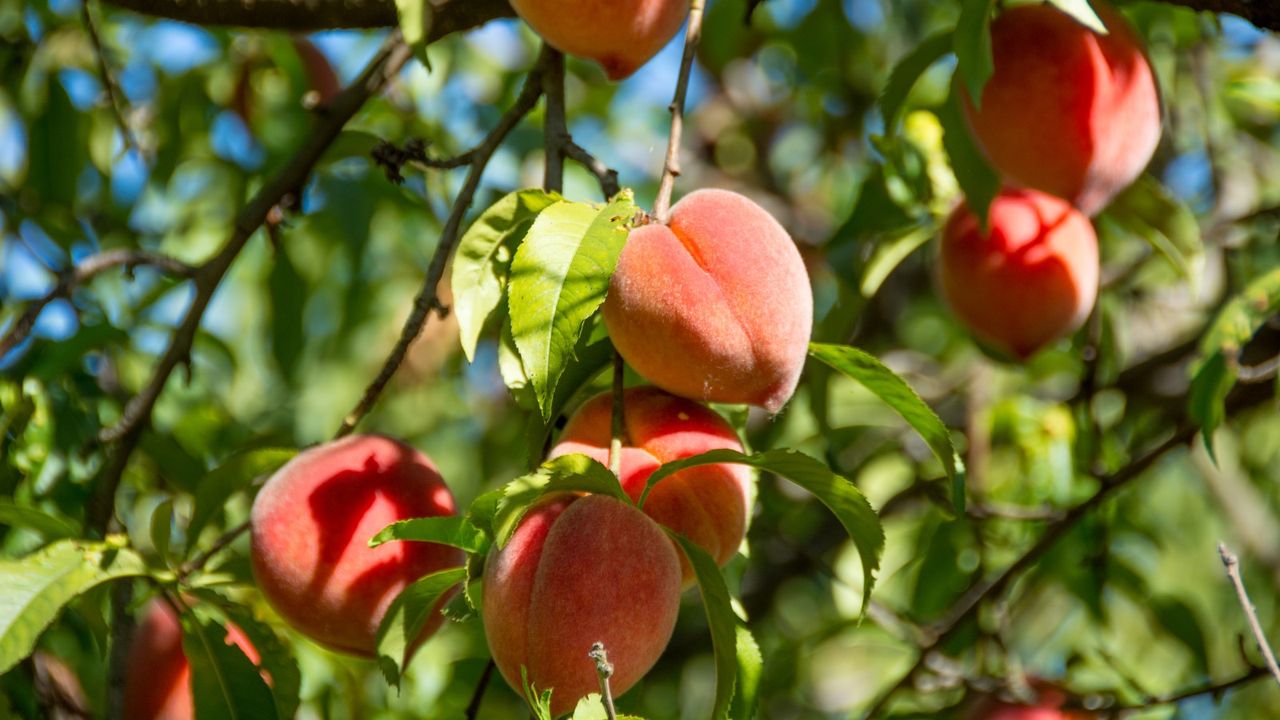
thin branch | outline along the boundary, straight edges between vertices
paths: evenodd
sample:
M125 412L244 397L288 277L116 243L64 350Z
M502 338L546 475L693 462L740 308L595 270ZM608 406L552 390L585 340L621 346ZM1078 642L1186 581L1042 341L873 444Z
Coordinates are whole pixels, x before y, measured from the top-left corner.
M227 531L213 542L208 548L181 566L177 573L178 580L182 581L192 573L203 568L215 555L227 547L241 535L249 530L251 525L248 520Z
M542 93L539 72L530 72L521 93L496 126L475 149L469 172L456 198L429 266L424 283L414 300L411 311L405 322L400 336L376 377L368 386L355 407L346 415L336 433L337 438L348 435L371 410L401 364L410 346L422 331L433 310L444 316L448 309L439 301L438 288L447 262L460 235L463 219L473 200L489 160L505 138L534 107Z
M90 0L82 0L82 18L96 56L99 73L109 105L121 133L125 147L141 152L141 148L127 122L122 108L123 98L108 64L106 52L90 10Z
M399 71L413 54L394 31L358 79L338 96L318 126L308 133L306 141L296 154L253 198L238 214L230 237L217 253L194 273L195 292L191 305L144 388L128 403L118 423L100 433L101 441L117 443L100 476L86 513L86 526L98 534L103 533L114 511L114 498L129 459L150 419L152 411L170 376L177 366L187 361L204 313L221 281L249 239L277 205L286 204L289 197L296 200L307 177L316 163L350 118Z
M1240 383L1257 383L1264 382L1274 379L1280 371L1280 354L1255 365L1237 365L1235 369Z
M1110 711L1135 711L1146 710L1161 706L1178 704L1186 700L1207 695L1218 696L1230 690L1268 676L1270 672L1266 667L1255 667L1237 677L1229 680L1201 686L1166 696L1148 698L1139 703L1114 705L1106 709Z
M393 28L398 25L395 0L313 0L305 3L294 0L207 0L192 3L185 0L107 0L113 5L147 15L171 19L204 26L229 26L295 30L300 31L343 28ZM507 0L451 0L436 5L428 42L449 33L474 27L493 19L514 16L514 12Z
M1230 551L1224 543L1219 542L1218 551L1228 576L1235 588L1239 602L1247 618L1255 640L1264 658L1266 666L1276 680L1280 685L1280 667L1270 646L1256 614L1256 610L1249 597L1242 578L1239 567L1239 561L1236 555Z
M56 286L43 297L30 302L19 317L0 340L0 358L7 354L28 336L43 309L54 300L69 297L72 291L107 270L121 266L129 271L141 266L154 267L168 273L183 277L189 277L194 274L195 268L172 257L145 251L126 249L117 249L107 251L88 257L63 274Z
M626 437L626 428L624 398L624 388L625 364L621 354L615 351L613 362L613 367L611 415L611 436L608 457L608 464L611 471L620 479L622 475L622 450Z
M541 65L541 79L545 100L544 138L545 166L543 187L546 191L559 193L563 191L564 148L569 138L565 113L565 67L563 54L553 48L544 45L543 61Z
M465 716L466 720L476 720L479 716L479 711L485 692L495 668L495 662L491 658L483 670L474 690L470 701L465 711Z
M594 661L600 685L602 703L608 720L616 720L616 714L609 681L614 671L614 666L608 661L607 652L602 642L596 641L592 646L588 654L589 659Z
M685 38L685 45L674 97L669 109L672 117L667 151L657 196L655 200L654 215L657 222L666 224L669 218L670 205L676 176L680 175L679 154L683 125L683 118L688 86L697 45L700 41L704 4L704 0L692 0Z
M596 177L599 184L605 200L611 200L620 190L619 176L617 171L612 169L585 149L580 146L570 137L565 140L562 149L565 155L582 165Z

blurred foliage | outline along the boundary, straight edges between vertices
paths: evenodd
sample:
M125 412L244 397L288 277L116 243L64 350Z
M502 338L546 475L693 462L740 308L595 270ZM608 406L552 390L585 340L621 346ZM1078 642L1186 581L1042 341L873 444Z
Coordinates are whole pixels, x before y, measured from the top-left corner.
M1148 44L1165 102L1164 137L1146 177L1098 218L1105 289L1086 328L1018 367L988 358L949 315L932 289L933 236L960 194L993 189L952 105L953 72L980 84L986 1L767 0L711 0L691 90L679 193L710 185L746 191L783 222L801 247L814 284L817 342L856 345L907 382L951 432L918 415L910 423L852 378L812 361L796 397L776 419L731 409L753 449L793 448L824 461L880 509L885 535L870 617L862 619L865 561L835 515L794 483L764 471L746 550L725 569L726 590L760 646L760 718L850 717L903 674L914 660L911 628L939 620L972 584L1015 561L1055 518L1190 418L1214 441L1177 448L1062 537L1029 573L941 648L956 666L892 705L894 713L947 717L971 682L1028 673L1129 703L1232 678L1244 671L1245 624L1214 547L1220 538L1237 550L1263 625L1280 642L1280 416L1274 403L1233 415L1221 404L1241 372L1280 354L1275 282L1280 248L1280 40L1237 19L1149 1L1124 6ZM253 238L216 294L195 342L188 369L169 382L116 498L121 534L89 549L74 543L106 451L95 439L142 386L193 295L190 285L148 267L106 272L43 309L31 337L0 359L0 585L38 580L18 559L38 551L47 570L77 553L117 551L116 563L40 590L71 600L62 613L16 629L0 618L0 648L14 642L41 651L0 677L0 716L42 717L33 667L54 658L69 667L94 715L104 711L111 616L107 576L149 575L134 583L134 606L175 581L181 566L247 517L254 480L337 428L396 340L462 180L460 170L407 171L404 185L390 183L368 154L376 142L423 138L432 157L469 149L511 104L538 51L537 38L513 20L434 43L361 111L318 165L285 223ZM6 328L82 259L112 248L156 251L198 264L220 247L246 198L291 157L331 94L306 47L318 48L342 81L353 79L386 32L311 34L201 28L95 7L132 145L117 124L78 5L67 0L0 0L0 328ZM466 360L456 319L432 320L363 429L400 436L435 459L461 506L531 470L523 447L541 448L551 417L606 383L607 346L589 324L555 352L582 361L559 377L570 396L539 375L532 392L508 393L512 370L500 316L465 319ZM185 620L188 637L220 635L224 622L284 641L276 663L299 668L299 718L460 718L488 661L481 624L456 600L447 626L420 650L392 689L376 663L334 655L289 632L252 588L245 538L188 581L203 610ZM641 208L651 205L663 156L679 39L629 81L613 86L593 64L568 60L567 114L574 139L618 172ZM717 704L713 643L744 643L731 611L708 619L690 591L667 654L619 708L647 718L706 718ZM542 185L542 110L512 132L491 162L467 223L509 192ZM1225 695L1152 709L1139 717L1255 718L1280 716L1280 691L1259 681ZM495 678L485 696L482 717L522 717L523 699ZM564 197L583 202L600 196L594 176L568 162ZM968 503L961 513L952 501L950 443L964 460Z

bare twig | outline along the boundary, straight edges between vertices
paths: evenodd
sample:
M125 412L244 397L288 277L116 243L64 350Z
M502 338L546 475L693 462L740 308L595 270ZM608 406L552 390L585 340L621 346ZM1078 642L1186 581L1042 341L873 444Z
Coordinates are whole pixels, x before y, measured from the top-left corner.
M1182 691L1166 696L1148 698L1140 702L1131 704L1119 704L1110 706L1106 709L1113 712L1120 711L1133 711L1146 710L1160 706L1177 704L1189 699L1207 695L1217 696L1227 691L1252 682L1261 678L1269 676L1269 669L1260 666L1252 668L1241 675L1230 680L1213 683Z
M0 340L0 356L4 356L28 336L42 310L54 300L68 297L75 288L84 284L108 269L123 267L128 271L141 266L149 266L177 276L190 277L196 269L172 257L146 251L126 249L117 249L107 251L88 257L63 274L56 286L44 296L29 303L23 312Z
M1236 365L1236 371L1239 382L1248 383L1255 383L1264 382L1274 379L1280 371L1280 354L1255 365Z
M128 124L122 107L123 101L121 93L109 67L106 52L98 32L90 10L90 0L82 0L82 19L95 52L99 73L109 106L120 130L125 147L141 152L141 148Z
M611 200L620 190L619 177L617 171L608 167L605 163L580 146L570 137L565 140L562 148L565 155L582 165L596 177L599 184L605 200Z
M474 690L470 701L465 711L465 716L466 720L476 720L479 716L479 711L484 695L485 691L495 668L495 663L491 658L483 670Z
M302 30L345 28L380 28L397 26L396 3L392 0L316 0L305 2L294 0L204 0L197 2L182 0L108 0L115 6L152 16L167 18L204 26L228 26ZM449 0L435 5L429 42L449 33L474 27L496 18L513 16L514 12L507 0Z
M428 269L424 283L414 300L411 311L405 322L400 336L376 377L368 386L355 407L349 412L336 432L337 437L348 435L371 410L401 364L410 346L422 331L432 310L444 315L448 310L438 298L438 286L442 278L446 264L460 235L463 219L473 200L483 174L491 157L506 137L535 105L542 92L539 72L531 72L515 102L475 150L467 177L455 200Z
M686 32L684 49L674 97L669 109L672 117L667 151L662 175L654 207L654 215L657 221L666 224L669 218L670 205L675 179L681 172L679 165L679 153L683 124L683 117L690 76L697 46L700 40L704 4L704 0L692 0Z
M1257 616L1256 610L1249 597L1241 575L1237 556L1228 549L1225 543L1219 542L1218 551L1228 576L1235 588L1239 602L1246 616L1255 640L1263 656L1267 667L1279 685L1280 683L1280 667L1271 648Z
M614 671L614 667L608 660L606 650L602 642L596 641L592 646L588 654L589 658L594 661L600 685L602 703L608 720L616 720L616 714L609 681Z
M250 529L250 522L246 521L227 531L213 542L208 548L182 565L177 572L177 576L180 582L194 572L203 568L211 558L231 544L241 535Z
M612 397L611 410L611 436L608 457L608 462L610 470L621 479L622 473L622 450L626 437L626 428L624 398L624 388L625 364L621 354L615 351L613 362Z
M470 164L474 157L474 149L454 156L437 158L427 155L425 142L418 137L406 142L403 148L397 146L390 142L382 141L372 149L370 155L377 166L382 167L389 181L395 184L401 184L405 179L401 172L405 165L412 164L422 168L439 169L453 169Z
M565 146L569 138L565 114L565 96L564 92L565 70L563 54L549 46L545 46L541 71L541 79L545 100L544 144L545 156L544 189L550 192L563 192L563 163L565 155Z

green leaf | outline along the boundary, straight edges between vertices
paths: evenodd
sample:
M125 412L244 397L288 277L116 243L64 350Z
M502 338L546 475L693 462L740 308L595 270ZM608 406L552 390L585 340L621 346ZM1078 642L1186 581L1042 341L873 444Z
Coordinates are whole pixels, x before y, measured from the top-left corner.
M183 651L191 666L191 684L196 717L200 720L274 720L279 717L272 693L257 668L240 647L228 639L226 626L216 620L200 617L195 611L184 613L181 618L183 630Z
M557 195L533 189L509 193L480 214L460 240L453 261L451 284L454 293L453 312L458 321L461 344L468 361L473 361L478 339L487 320L500 303L506 287L512 257L540 212L563 199Z
M550 411L549 419L545 420L538 414L531 414L526 432L526 455L529 466L536 466L545 453L546 442L555 427L557 418L578 394L589 387L594 379L602 372L611 367L614 353L613 345L604 338L593 343L585 328L574 354L569 360L557 385Z
M1203 257L1204 249L1199 224L1189 208L1170 194L1159 181L1149 175L1143 175L1119 195L1107 208L1105 218L1115 222L1127 231L1144 239L1159 253L1164 256L1179 274L1187 278L1196 278L1195 269Z
M1220 353L1213 353L1194 373L1188 392L1188 413L1191 420L1199 426L1206 449L1215 465L1217 461L1215 449L1212 439L1214 431L1221 425L1225 418L1225 401L1236 380L1236 373L1229 369L1225 357Z
M552 205L539 214L512 260L508 300L513 338L524 368L534 389L544 419L549 419L555 388L580 335L583 324L603 302L610 279L628 234L627 226L637 211L630 192L622 192L601 211L583 204L563 202Z
M1209 674L1206 637L1204 631L1194 610L1182 600L1171 596L1149 598L1148 605L1158 624L1187 648L1193 658L1197 672L1203 675Z
M810 343L810 355L861 384L892 408L922 437L940 462L952 484L953 503L958 514L963 514L965 501L964 473L947 428L940 418L908 384L869 353L849 346Z
M401 30L405 43L417 49L422 47L430 33L434 17L434 8L429 0L396 0L397 14Z
M1091 6L1088 0L1049 0L1050 4L1070 15L1082 24L1100 34L1107 35L1108 31L1105 25Z
M398 687L402 671L411 658L411 654L417 647L415 643L431 614L446 593L466 579L466 568L458 567L432 573L416 581L407 587L393 600L381 622L377 634L377 662L388 683Z
M157 555L162 559L166 559L168 555L173 521L173 499L166 499L156 505L150 517L149 534L152 545Z
M976 108L981 105L982 89L995 70L990 32L990 24L994 0L962 0L960 13L954 33L954 50L958 59L957 70Z
M884 90L880 98L881 111L884 122L884 132L889 136L896 134L905 103L912 88L924 72L953 49L954 39L951 30L928 37L920 43L897 63L891 72Z
M869 298L875 295L881 285L898 265L937 234L938 228L932 224L923 226L910 227L891 234L876 243L871 257L864 267L859 290L863 297Z
M298 367L305 345L305 334L304 313L308 287L289 257L286 248L283 244L276 249L268 281L270 306L269 310L272 356L278 369L291 387L297 375Z
M690 467L721 463L738 463L764 470L788 479L811 493L830 509L845 528L859 553L864 573L863 610L869 600L884 545L884 533L878 516L861 491L849 480L836 474L820 461L792 449L777 449L746 455L732 450L720 449L661 465L649 478L639 504L642 507L653 487L664 478Z
M66 604L83 593L106 581L122 578L146 575L147 569L141 558L133 550L123 547L123 538L112 537L106 542L87 542L71 540L59 540L21 559L0 561L0 674L6 672L31 653L40 634L51 625Z
M572 715L570 720L607 720L607 714L604 708L602 697L599 693L591 693L579 700ZM617 714L614 720L645 720L638 716L623 714Z
M296 659L271 626L255 617L249 608L229 601L211 592L204 592L202 596L216 596L218 605L226 614L229 621L237 626L248 639L260 657L259 667L267 672L271 679L270 690L275 701L278 718L295 718L299 704L301 681L300 670Z
M257 478L273 473L295 456L298 450L290 448L259 448L235 454L218 467L205 474L196 488L192 517L187 530L188 542L194 544L205 527L221 510L226 501L235 493L244 490Z
M683 550L695 572L711 635L716 672L716 685L712 716L713 720L725 720L729 718L739 672L738 661L738 630L740 622L732 607L731 597L718 565L708 553L695 543L664 527L667 533Z
M989 206L1000 190L1001 180L973 139L959 104L957 84L953 82L948 101L939 108L938 116L944 128L943 145L956 178L965 197L965 203L978 219L980 228L986 229Z
M70 522L34 507L19 505L8 499L0 499L0 525L29 529L40 533L48 542L78 535L78 531Z
M757 711L760 684L763 673L763 659L760 649L749 629L740 622L736 628L737 680L733 703L733 709L730 716L736 720L749 720L755 716Z
M463 516L440 516L436 517L415 518L392 523L372 537L369 541L369 547L376 547L386 542L399 541L432 542L459 548L469 553L482 553L488 544L484 532Z
M629 504L631 500L622 489L617 478L607 467L586 455L570 454L547 461L532 473L519 477L504 486L502 499L493 518L494 538L500 547L505 544L528 509L546 494L556 492L586 492L611 496Z
M547 689L543 691L539 691L528 678L527 669L522 664L521 669L521 682L523 689L523 695L535 720L554 720L551 713L550 706L552 694L552 689Z

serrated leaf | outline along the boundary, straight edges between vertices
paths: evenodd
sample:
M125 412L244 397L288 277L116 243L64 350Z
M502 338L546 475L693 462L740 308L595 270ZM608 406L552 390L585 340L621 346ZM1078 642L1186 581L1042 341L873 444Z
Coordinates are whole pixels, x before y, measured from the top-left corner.
M1091 6L1088 0L1049 0L1050 4L1070 15L1083 25L1100 34L1107 35L1108 31L1105 25Z
M40 533L46 540L51 541L74 536L79 532L70 522L34 507L19 505L8 499L0 499L0 525L29 529Z
M963 514L965 502L964 473L953 444L950 433L941 419L907 383L873 356L855 347L815 343L811 343L809 351L813 357L861 384L897 412L925 441L942 465L952 485L953 504L958 514Z
M631 193L623 191L601 211L584 204L564 202L551 205L539 214L512 260L508 296L512 335L525 371L534 389L544 420L549 419L555 388L580 335L584 323L603 302L609 282L628 233L627 226L637 211Z
M731 715L735 720L751 720L757 713L760 683L763 675L763 658L759 647L748 628L739 622L736 628L737 679Z
M149 537L157 555L163 559L168 557L173 517L173 499L166 499L156 505L151 515L149 530Z
M466 568L458 567L436 572L419 579L404 589L391 603L379 626L377 634L377 656L378 666L389 684L399 687L402 671L411 658L411 652L416 649L415 643L432 612L445 594L466 579Z
M631 500L622 489L617 477L604 465L584 454L569 454L545 462L535 471L511 481L503 489L503 497L496 510L492 523L495 541L499 547L504 546L528 509L546 494L556 492L586 492L611 496L629 504Z
M229 621L238 627L256 650L260 658L259 667L271 677L270 689L280 718L294 718L300 702L301 675L298 664L291 651L268 624L256 618L250 609L217 596L217 604L226 614ZM216 593L206 592L202 596L210 596Z
M553 720L550 707L552 692L551 688L540 692L528 678L527 669L522 664L521 675L522 693L528 705L535 720Z
M195 543L206 526L221 510L226 501L234 494L247 488L256 478L273 473L296 455L298 450L290 448L259 448L238 453L232 456L220 465L204 475L196 488L192 517L187 529L188 543Z
M453 261L451 284L454 293L453 312L458 322L461 345L468 361L473 361L477 342L487 320L501 302L506 286L512 257L539 213L551 205L562 200L559 195L533 189L513 192L500 199L479 215L460 240Z
M686 468L717 463L735 463L747 465L784 477L810 492L833 512L846 530L858 551L864 573L863 610L869 600L884 545L884 532L877 514L860 490L849 480L835 473L822 462L791 449L777 449L746 455L732 450L720 449L661 465L649 478L638 505L642 507L653 487L663 479Z
M986 231L989 206L1001 188L1001 180L974 141L959 104L959 86L953 81L949 99L938 109L938 117L943 127L943 144L954 174L964 196L966 205L977 216L979 227Z
M114 538L104 542L59 540L21 559L0 561L0 674L6 672L32 652L41 633L51 625L66 604L83 593L106 581L146 575L147 569L140 556L132 550L121 546L123 541Z
M195 612L185 612L181 617L183 632L183 651L191 667L191 685L196 717L200 720L275 720L279 717L274 699L259 670L239 646L228 640L226 627L215 620L201 617Z
M941 58L953 50L954 40L952 31L946 31L932 36L922 41L894 66L880 99L880 105L886 135L892 136L896 134L906 100L910 92L922 74Z
M712 638L712 643L716 673L716 686L712 714L713 720L725 720L729 719L739 671L738 660L738 630L740 622L732 607L731 597L717 563L708 553L695 543L664 526L665 531L681 547L694 570Z
M953 46L957 57L957 70L976 108L981 105L982 90L994 71L994 62L990 32L990 24L994 0L962 0L960 14L955 29Z
M1184 277L1193 279L1199 276L1194 270L1204 256L1204 249L1199 224L1189 208L1170 194L1159 181L1149 175L1143 175L1119 195L1107 208L1105 216L1133 234L1142 237L1160 254L1165 257L1177 272Z
M440 516L436 517L414 518L393 523L380 531L369 540L369 547L375 547L389 541L409 541L438 543L461 549L469 553L482 553L488 544L484 532L462 516Z

